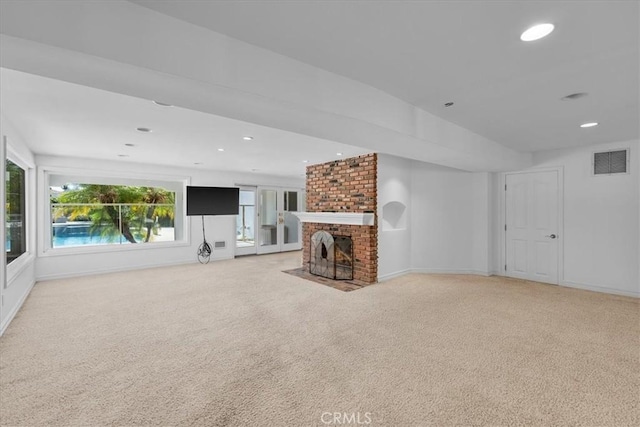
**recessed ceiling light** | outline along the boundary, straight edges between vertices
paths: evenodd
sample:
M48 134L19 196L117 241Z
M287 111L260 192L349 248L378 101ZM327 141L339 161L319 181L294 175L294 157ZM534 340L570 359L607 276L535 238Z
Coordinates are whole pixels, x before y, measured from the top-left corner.
M304 160L301 162L305 163L308 163L308 160Z
M578 93L573 93L569 95L565 96L560 99L563 101L568 101L575 100L588 96L588 93L582 92Z
M136 144L128 143L123 144L128 147L134 147L135 145Z
M454 105L454 102L448 102L444 104L445 107L449 107Z
M243 140L248 141L250 141L254 139L252 136L245 136L244 135Z
M224 148L218 148L218 151L221 152L225 151Z
M137 130L137 131L145 133L149 133L153 131L149 128L141 127L139 127L135 129Z
M344 154L340 152L339 152L335 154L338 156L342 156Z
M165 103L157 101L154 100L153 103L159 106L166 107L172 107L172 105L170 104Z
M598 125L598 123L596 122L588 122L590 123L585 123L580 125L581 128L588 128L593 127Z
M523 41L534 41L542 38L550 34L554 29L554 25L549 23L545 23L541 24L535 25L529 28L521 34L520 39Z

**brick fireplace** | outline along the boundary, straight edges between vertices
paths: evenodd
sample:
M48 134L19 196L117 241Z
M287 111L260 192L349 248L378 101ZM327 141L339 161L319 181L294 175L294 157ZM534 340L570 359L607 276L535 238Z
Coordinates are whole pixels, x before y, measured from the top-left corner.
M334 236L345 236L351 238L353 247L353 280L365 283L377 283L378 240L377 217L377 155L373 153L357 157L308 166L306 178L306 209L308 218L303 220L303 269L309 273L312 236L318 231L323 230ZM314 217L313 213L321 213Z

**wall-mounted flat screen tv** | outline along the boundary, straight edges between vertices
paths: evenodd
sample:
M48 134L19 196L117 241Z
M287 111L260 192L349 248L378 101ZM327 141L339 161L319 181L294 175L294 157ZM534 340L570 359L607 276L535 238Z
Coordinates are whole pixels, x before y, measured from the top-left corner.
M239 213L239 188L233 187L213 187L187 186L186 196L187 206L187 216L202 215L235 215Z

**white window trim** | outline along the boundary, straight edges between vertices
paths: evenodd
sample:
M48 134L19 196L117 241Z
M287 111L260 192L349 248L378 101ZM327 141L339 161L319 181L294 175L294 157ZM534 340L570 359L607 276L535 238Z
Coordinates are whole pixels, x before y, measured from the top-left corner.
M38 166L38 200L42 200L43 208L38 210L38 222L42 227L42 232L38 234L38 257L48 257L118 252L159 249L190 246L190 239L189 226L186 214L186 188L190 183L190 177L184 176L149 174L130 172L118 172L102 170L47 166ZM52 225L49 192L50 175L67 175L71 176L104 178L124 181L129 180L140 180L149 181L149 186L156 185L158 181L176 183L182 188L181 203L176 205L176 217L181 210L181 239L170 242L157 242L152 244L136 245L91 245L60 248L52 248L50 238Z
M15 150L8 141L6 137L4 137L6 145L6 158L21 168L25 171L25 228L26 236L25 243L26 245L25 252L9 264L6 264L6 280L4 287L9 288L16 278L32 263L35 258L34 252L36 231L35 226L35 217L34 213L35 199L33 181L34 183L35 166L32 162L28 161ZM6 177L3 176L3 189L5 185ZM6 196L3 191L4 197Z

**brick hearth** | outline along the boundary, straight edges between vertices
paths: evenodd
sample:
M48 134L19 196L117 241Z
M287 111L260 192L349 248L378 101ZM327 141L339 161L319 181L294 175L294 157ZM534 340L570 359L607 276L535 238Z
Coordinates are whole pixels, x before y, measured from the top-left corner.
M372 226L349 225L339 224L303 223L303 269L308 272L309 267L311 235L319 230L324 230L334 235L348 236L352 238L354 246L354 280L370 283L375 283L377 279L377 262L378 258L377 247L378 238L377 217L377 155L373 153L367 155L315 165L308 166L306 180L306 212L346 212L373 213L375 220Z

